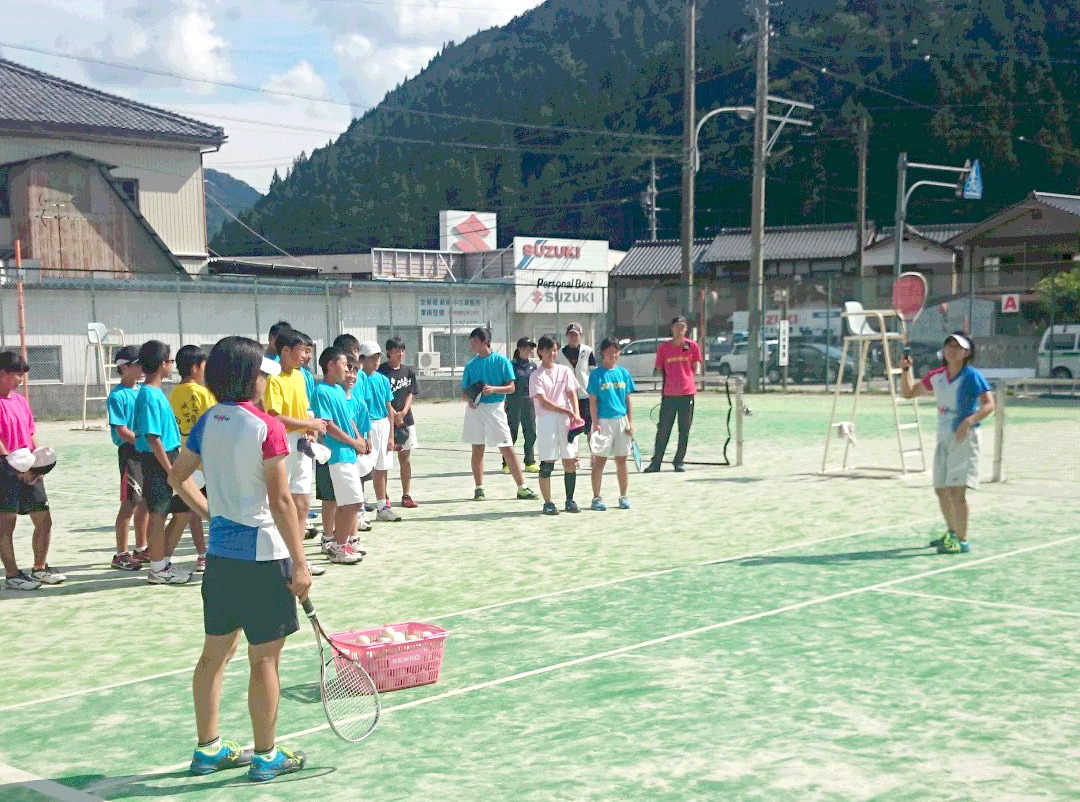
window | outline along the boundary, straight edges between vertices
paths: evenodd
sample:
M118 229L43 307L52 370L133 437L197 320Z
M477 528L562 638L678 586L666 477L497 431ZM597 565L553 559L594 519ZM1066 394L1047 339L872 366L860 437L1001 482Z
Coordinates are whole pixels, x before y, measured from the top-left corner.
M463 367L474 355L469 345L468 334L433 333L432 338L432 348L441 354L440 364L444 367ZM456 341L456 364L454 358L454 345Z
M62 370L61 351L60 346L27 346L27 361L30 367L28 379L32 382L61 382L63 378Z
M122 193L138 208L139 183L137 179L118 179L117 183Z
M1060 351L1070 351L1075 349L1076 339L1076 335L1069 333L1054 333L1050 339L1048 345L1049 350Z
M421 327L415 326L395 326L392 331L390 327L381 326L377 328L377 341L380 347L385 349L386 342L392 335L401 338L405 343L406 350L404 364L415 367L417 362L417 353L423 350L422 345Z

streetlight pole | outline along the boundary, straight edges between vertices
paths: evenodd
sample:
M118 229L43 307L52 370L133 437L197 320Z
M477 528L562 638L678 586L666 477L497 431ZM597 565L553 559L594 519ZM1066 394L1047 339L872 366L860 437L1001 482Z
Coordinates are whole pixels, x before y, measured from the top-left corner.
M682 171L681 228L680 235L682 276L686 291L685 315L691 315L693 307L694 283L692 257L693 245L695 173L694 168L696 100L696 64L695 49L696 27L696 0L687 0L685 31L685 44L683 118L684 123Z
M765 161L768 138L768 76L769 0L759 0L756 10L758 24L757 43L757 61L751 221L750 268L748 295L748 342L747 389L754 393L760 388L761 370L761 339L762 323L761 308L764 288L763 265L763 240L765 213Z

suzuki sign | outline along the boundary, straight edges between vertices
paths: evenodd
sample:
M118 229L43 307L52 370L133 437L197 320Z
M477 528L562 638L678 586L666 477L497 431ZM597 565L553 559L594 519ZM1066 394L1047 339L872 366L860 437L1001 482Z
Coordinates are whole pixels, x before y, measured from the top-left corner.
M513 244L514 252L514 263L518 271L544 271L548 272L569 271L607 273L609 269L608 258L608 245L607 241L555 239L516 237Z
M531 270L519 270L515 277L516 312L524 314L601 314L606 312L608 277L606 272L561 271L555 272Z
M440 250L453 253L475 253L495 250L497 246L497 214L487 212L451 211L440 211Z

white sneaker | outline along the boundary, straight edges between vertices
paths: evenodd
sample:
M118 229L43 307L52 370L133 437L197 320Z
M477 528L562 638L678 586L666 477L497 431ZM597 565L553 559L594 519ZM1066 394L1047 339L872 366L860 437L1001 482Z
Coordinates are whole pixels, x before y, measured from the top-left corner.
M367 552L362 546L359 536L354 536L348 540L351 548L361 556L366 556Z
M348 544L343 545L333 542L329 547L328 554L330 562L338 564L352 565L360 562L361 558Z
M371 531L373 527L371 523L365 519L361 518L358 522L358 531L364 532Z
M20 571L18 574L12 577L7 577L5 583L5 587L9 590L29 591L39 589L42 583L32 578L24 571Z
M147 581L152 584L182 584L186 583L190 580L191 574L179 568L170 562L162 571L155 571L151 569L147 576Z
M323 537L321 541L321 550L323 554L330 554L330 545L336 542L331 538Z
M46 565L43 569L33 569L30 574L31 578L43 584L55 585L66 581L66 576L50 566Z
M395 512L390 506L384 506L377 512L377 520L387 522L397 522L401 521L401 516Z
M326 570L325 566L313 564L308 561L307 565L309 572L312 576L320 576L325 574Z

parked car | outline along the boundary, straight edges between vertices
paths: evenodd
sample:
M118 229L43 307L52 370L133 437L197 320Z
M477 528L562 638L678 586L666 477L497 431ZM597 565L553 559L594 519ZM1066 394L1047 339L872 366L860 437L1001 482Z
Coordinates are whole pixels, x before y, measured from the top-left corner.
M749 344L745 342L739 342L734 345L731 351L719 360L718 369L721 375L729 375L735 373L745 374L747 370L747 355ZM772 338L766 341L766 362L773 358L778 341Z
M1037 354L1036 377L1055 378L1069 379L1080 376L1080 324L1064 324L1046 328L1040 340ZM1053 357L1053 366L1051 369L1051 353Z
M663 338L652 338L633 340L622 346L619 362L634 378L645 378L653 376L657 349L658 344L668 341L670 337ZM599 363L600 354L596 354Z
M721 359L730 352L736 342L738 342L737 335L727 334L708 338L705 345L705 352L704 356L705 370L710 373L716 373L719 369Z
M788 362L788 378L797 383L808 382L824 383L827 370L829 382L836 382L842 353L840 348L822 343L797 342L790 344ZM778 355L774 355L766 373L766 379L771 383L781 383L784 369L778 364ZM849 353L844 361L845 367L842 380L853 381L856 375L857 364L855 358Z

